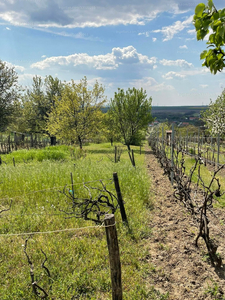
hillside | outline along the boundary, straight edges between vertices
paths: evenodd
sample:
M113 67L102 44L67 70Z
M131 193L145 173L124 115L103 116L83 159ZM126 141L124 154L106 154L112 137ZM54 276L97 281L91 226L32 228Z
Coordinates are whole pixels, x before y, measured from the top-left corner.
M183 122L187 122L194 125L198 126L202 126L202 121L199 120L199 117L202 111L206 110L209 106L152 106L152 114L154 118L156 118L157 121L162 122L168 121L169 122L179 122L177 123Z

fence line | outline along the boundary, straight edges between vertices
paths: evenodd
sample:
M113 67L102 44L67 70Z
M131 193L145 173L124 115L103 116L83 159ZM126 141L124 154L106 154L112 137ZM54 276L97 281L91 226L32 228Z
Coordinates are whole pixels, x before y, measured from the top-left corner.
M70 187L71 185L71 187L77 185L83 185L89 183L105 181L109 181L113 182L113 178L109 179L102 179L90 181L80 183L66 184L62 186L50 188L34 191L28 192L30 193L25 193L22 195L20 195L12 197L9 196L7 197L0 198L0 202L1 201L9 199L13 200L14 199L21 198L27 195L29 195L40 192L56 190L56 189L65 188L66 186Z
M20 233L4 234L0 234L0 237L20 236L27 235L47 234L58 233L62 232L75 231L88 229L92 228L98 228L98 229L102 228L106 228L111 227L116 225L116 222L113 223L115 224L106 225L105 226L103 222L101 225L94 226L90 226L75 228L62 229L50 231L40 232L28 232Z

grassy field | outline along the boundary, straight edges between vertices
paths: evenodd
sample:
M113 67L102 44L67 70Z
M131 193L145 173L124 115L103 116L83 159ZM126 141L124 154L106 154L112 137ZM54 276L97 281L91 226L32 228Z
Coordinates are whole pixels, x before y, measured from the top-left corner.
M148 224L149 218L149 212L153 205L150 193L150 184L144 164L144 155L139 153L139 147L133 147L136 161L136 169L132 166L125 148L121 144L120 146L123 151L120 162L114 163L114 148L107 144L95 145L91 144L84 147L83 151L73 147L63 146L48 147L43 150L23 150L0 156L3 162L0 168L0 229L0 300L37 299L32 290L29 265L24 251L24 247L28 232L47 232L72 228L76 228L76 230L66 232L30 235L27 245L27 252L33 264L35 280L49 295L48 299L111 299L111 286L108 253L104 227L94 227L95 223L76 218L70 218L61 211L68 208L67 198L62 192L65 186L71 190L71 173L74 181L74 194L78 197L87 197L88 190L84 188L83 183L88 182L89 187L97 187L101 184L100 180L115 194L114 185L112 181L113 173L117 171L128 218L129 228L122 223L118 209L115 214L121 257L124 299L166 299L166 297L155 291L153 286L149 285L147 278L154 268L151 269L145 259L148 252L148 247L146 240L151 234ZM50 279L42 266L44 258L43 250L47 257L46 267L50 270ZM11 202L10 211L1 211L8 208ZM13 163L14 157L15 167Z

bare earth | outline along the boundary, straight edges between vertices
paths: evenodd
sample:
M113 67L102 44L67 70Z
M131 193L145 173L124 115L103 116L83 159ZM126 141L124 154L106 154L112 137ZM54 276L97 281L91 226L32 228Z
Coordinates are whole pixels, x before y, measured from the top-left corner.
M210 235L218 241L219 246L218 250L223 260L222 266L218 268L213 267L208 260L206 247L204 242L200 237L198 249L195 245L195 240L198 230L191 216L183 205L173 197L173 189L168 178L163 172L157 160L149 148L146 152L146 163L149 175L151 179L151 191L153 194L155 202L153 211L151 211L151 220L149 225L152 229L152 235L149 239L149 253L146 257L149 263L149 267L152 271L149 278L149 286L155 285L156 290L163 294L169 293L168 299L179 300L183 300L194 299L198 300L207 299L225 299L225 229L225 213L219 209L215 209L216 218L212 215L209 222Z

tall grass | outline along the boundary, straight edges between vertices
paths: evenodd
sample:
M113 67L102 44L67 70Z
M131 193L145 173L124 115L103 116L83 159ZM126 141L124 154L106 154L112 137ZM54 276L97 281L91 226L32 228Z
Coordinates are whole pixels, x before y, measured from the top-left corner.
M122 277L124 293L124 299L161 299L153 288L148 289L146 283L146 277L149 272L149 266L145 259L148 248L145 239L150 236L151 232L148 226L149 213L152 203L149 192L150 185L144 164L144 155L139 155L139 148L134 148L137 168L132 167L125 149L119 163L113 163L114 148L108 144L96 145L91 144L82 151L68 146L49 147L43 150L18 151L1 157L4 162L0 167L0 211L8 207L12 198L11 210L0 213L0 229L0 242L0 299L4 300L15 299L36 299L32 291L29 266L23 250L27 232L43 232L69 228L78 228L77 230L58 233L33 235L28 241L27 251L34 265L34 273L39 283L49 294L49 299L111 299L111 287L108 255L104 228L100 227L94 228L78 229L95 225L94 223L82 219L70 218L62 212L66 206L66 197L61 193L66 185L69 189L71 182L71 172L73 177L75 194L82 196L84 192L83 182L91 181L90 185L94 187L100 178L114 194L115 192L111 179L114 171L118 173L120 184L130 228L129 229L122 224L119 210L115 215L118 232L122 266ZM46 254L48 259L46 264L51 274L50 282L41 266L44 258L41 248ZM9 236L14 233L25 233L21 236ZM16 162L15 168L12 162L12 156Z

